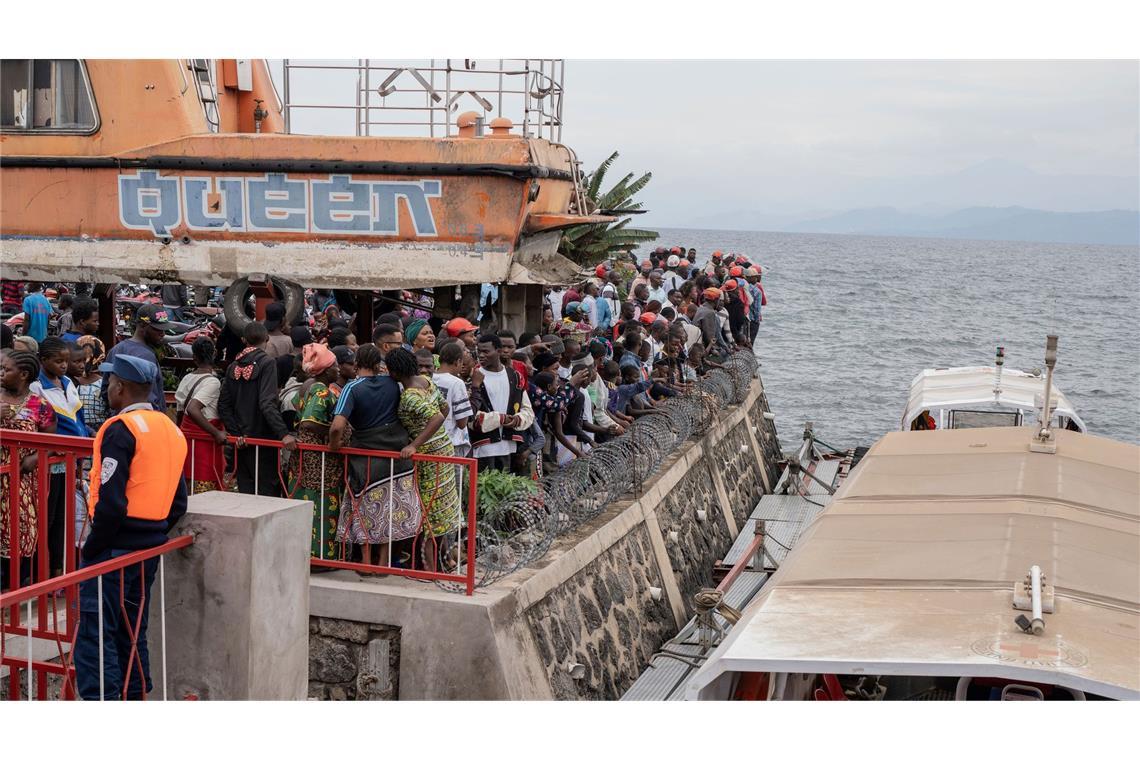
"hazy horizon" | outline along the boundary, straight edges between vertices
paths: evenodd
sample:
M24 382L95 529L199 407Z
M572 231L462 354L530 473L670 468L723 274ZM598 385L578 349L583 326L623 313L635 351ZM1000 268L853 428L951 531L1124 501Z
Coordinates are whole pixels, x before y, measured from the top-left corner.
M638 195L650 212L637 220L637 226L690 227L749 214L795 221L853 209L886 206L941 214L972 206L1019 206L1061 213L1140 208L1140 64L1128 61L566 61L562 142L574 149L587 172L615 150L622 154L609 175L614 182L626 173L654 172L652 182ZM349 133L355 128L342 112L325 111L295 119L295 130ZM351 103L355 89L323 72L304 81L313 91L342 103ZM294 73L293 92L301 88Z

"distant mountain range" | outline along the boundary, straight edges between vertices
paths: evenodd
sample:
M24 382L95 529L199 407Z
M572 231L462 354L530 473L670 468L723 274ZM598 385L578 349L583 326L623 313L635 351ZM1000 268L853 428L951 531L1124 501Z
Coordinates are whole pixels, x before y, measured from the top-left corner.
M780 185L760 185L751 197L752 209L738 209L700 216L688 222L693 228L920 236L951 238L1140 245L1140 179L1135 175L1044 175L1012 161L990 159L950 174L888 178L861 178L839 175L832 178L826 192L809 197Z
M891 207L857 209L835 215L793 223L785 227L784 231L951 238L1121 245L1140 245L1140 212L1125 210L1115 210L1092 212L1053 212L1014 206L1002 207L971 207L945 214L929 215L903 212Z
M749 226L735 226L734 229L754 229L771 231L949 238L1120 245L1140 245L1140 213L1128 209L1090 212L1057 212L1013 206L1001 207L972 207L946 213L903 211L891 206L857 209L808 219L790 215L759 215L747 220Z

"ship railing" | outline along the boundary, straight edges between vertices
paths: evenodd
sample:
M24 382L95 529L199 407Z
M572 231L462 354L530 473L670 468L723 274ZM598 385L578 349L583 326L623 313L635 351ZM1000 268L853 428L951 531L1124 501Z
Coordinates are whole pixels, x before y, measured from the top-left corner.
M228 489L236 482L239 459L245 458L252 473L252 493L307 500L314 503L311 568L353 570L363 575L389 575L434 582L445 589L473 595L476 583L477 459L416 453L404 461L399 452L346 447L333 452L327 445L299 443L288 453L280 441L248 438L234 453L233 464L215 465L217 482ZM203 442L188 436L188 461L191 475L199 473L198 457L209 457L214 449ZM192 493L199 488L199 481L192 477L187 483ZM236 447L240 439L230 436L226 440Z
M280 66L272 66L274 78L280 78L286 131L330 134L448 137L455 135L454 117L459 111L474 110L486 121L503 116L510 118L523 135L561 142L564 69L563 59L435 59L403 63L358 59L355 63L283 60Z

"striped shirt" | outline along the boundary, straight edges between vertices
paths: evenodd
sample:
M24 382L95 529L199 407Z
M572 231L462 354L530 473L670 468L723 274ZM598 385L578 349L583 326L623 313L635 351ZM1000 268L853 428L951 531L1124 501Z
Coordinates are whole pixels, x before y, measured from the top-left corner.
M396 422L400 395L400 388L397 382L385 374L354 379L343 388L335 409L335 415L344 416L355 430L367 430Z
M432 378L448 404L448 413L444 422L444 428L454 447L458 447L470 443L469 433L467 429L457 427L457 422L471 417L473 413L466 385L461 378L449 373L434 373Z

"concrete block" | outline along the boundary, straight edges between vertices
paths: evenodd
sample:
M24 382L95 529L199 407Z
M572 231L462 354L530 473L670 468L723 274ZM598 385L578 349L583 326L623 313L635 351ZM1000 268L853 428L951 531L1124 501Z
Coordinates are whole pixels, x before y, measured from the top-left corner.
M309 558L312 505L306 501L267 498L226 492L211 492L193 496L176 534L193 533L196 542L188 549L165 556L166 656L168 699L186 698L234 700L306 699L307 694L309 619ZM152 677L160 694L162 653L159 604L152 604L150 630Z

